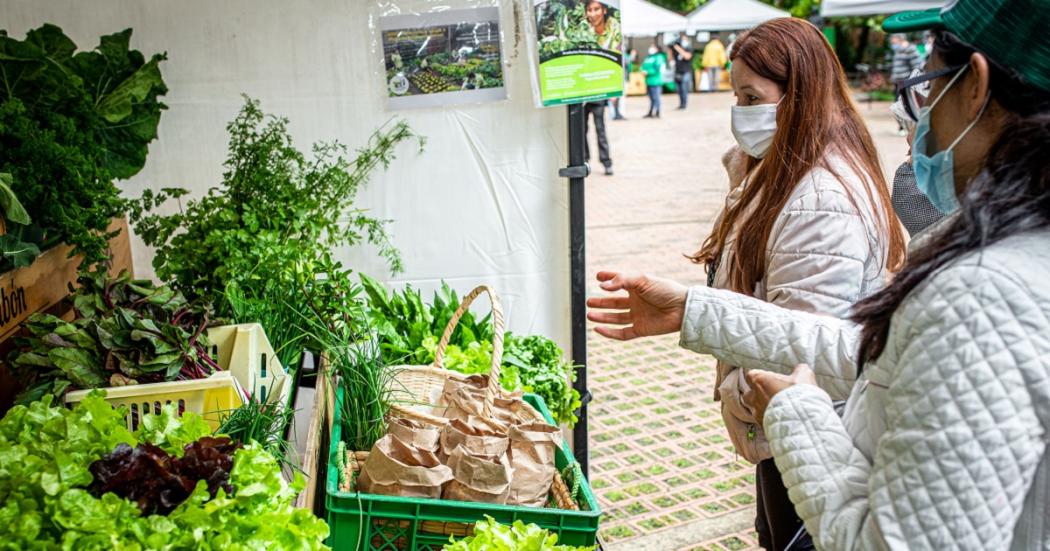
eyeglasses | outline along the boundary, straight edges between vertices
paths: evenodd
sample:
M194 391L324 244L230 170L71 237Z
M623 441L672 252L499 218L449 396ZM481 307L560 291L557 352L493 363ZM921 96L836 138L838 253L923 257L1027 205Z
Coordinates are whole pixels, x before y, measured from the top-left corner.
M917 123L921 109L927 100L931 86L933 80L957 72L967 65L964 64L947 67L929 73L922 69L917 69L913 71L910 77L897 83L897 97L903 107L904 112L912 123Z

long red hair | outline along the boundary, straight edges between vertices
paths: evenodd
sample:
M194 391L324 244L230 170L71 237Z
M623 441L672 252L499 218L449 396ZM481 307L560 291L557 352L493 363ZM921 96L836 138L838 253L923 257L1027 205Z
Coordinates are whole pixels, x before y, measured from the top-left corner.
M746 169L750 180L737 204L723 213L720 222L691 260L711 267L716 264L733 229L739 225L733 246L734 261L729 274L730 289L750 295L764 275L766 266L766 245L775 222L794 189L807 173L818 167L830 170L841 182L842 178L827 162L829 149L840 155L856 175L867 180L868 201L877 209L879 230L888 241L886 264L890 271L897 272L905 260L906 249L904 235L892 211L890 194L873 141L851 98L843 70L825 37L813 24L794 18L782 18L768 21L741 35L732 46L731 61L741 60L761 77L776 81L785 92L777 110L777 130L769 151L763 161L749 157ZM858 202L850 195L855 207ZM741 220L744 212L751 213Z

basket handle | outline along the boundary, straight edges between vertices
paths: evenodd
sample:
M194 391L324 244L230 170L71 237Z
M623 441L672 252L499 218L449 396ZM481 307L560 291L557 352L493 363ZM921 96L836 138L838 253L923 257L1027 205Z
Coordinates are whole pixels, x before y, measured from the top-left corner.
M439 369L444 369L443 364L444 354L453 333L460 319L468 310L473 301L483 293L488 294L492 307L493 341L492 362L489 377L489 386L486 395L486 411L490 408L495 397L500 394L500 368L502 360L504 345L504 317L500 301L494 290L485 284L477 287L464 297L459 307L449 322L437 347L435 355L434 366Z

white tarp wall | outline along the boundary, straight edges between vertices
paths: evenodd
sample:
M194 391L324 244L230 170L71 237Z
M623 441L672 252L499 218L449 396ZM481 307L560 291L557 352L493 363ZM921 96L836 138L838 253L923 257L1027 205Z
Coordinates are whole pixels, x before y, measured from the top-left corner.
M653 4L645 0L621 0L623 34L627 37L653 36L665 33L682 31L686 29L686 21L685 17L674 12Z
M849 16L858 16L891 14L902 11L913 10L922 10L941 7L945 4L945 0L823 0L820 9L821 16L826 17Z
M689 32L704 31L726 31L746 29L754 27L768 20L784 17L791 17L790 13L775 8L757 0L711 0L687 16Z
M148 55L166 50L169 59L160 66L170 91L162 100L168 105L143 172L121 186L129 196L138 196L145 187L183 186L198 195L219 183L228 144L224 126L242 107L241 92L261 100L264 111L288 117L297 146L306 151L314 141L337 139L351 146L363 145L373 130L396 114L384 110L384 84L373 74L381 63L371 55L368 0L321 0L305 3L270 0L184 0L167 2L136 0L5 0L0 3L0 27L17 37L47 21L61 26L83 50L97 46L99 36L133 27L132 46ZM511 98L507 101L445 109L412 110L399 113L418 132L428 137L425 152L417 156L413 146L405 145L387 173L378 174L357 203L381 218L394 220L390 230L404 257L406 272L391 283L411 283L429 295L443 277L463 294L481 282L492 284L502 296L510 330L551 336L567 349L570 340L569 269L567 183L556 176L566 148L565 108L536 109L532 100L521 24L520 1L501 0L505 52L509 63L506 78ZM352 251L343 256L350 267L389 281L385 265L368 251ZM136 239L133 248L136 273L150 277L152 253Z

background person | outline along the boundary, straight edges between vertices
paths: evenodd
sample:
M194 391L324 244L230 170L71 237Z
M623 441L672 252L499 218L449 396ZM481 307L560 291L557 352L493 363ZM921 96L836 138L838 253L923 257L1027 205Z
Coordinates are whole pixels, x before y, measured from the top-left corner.
M675 72L674 77L680 101L678 109L683 111L687 106L689 93L692 92L693 84L692 64L693 50L689 37L683 32L681 32L677 41L672 44L672 55L674 62L674 68Z
M599 159L604 168L604 174L608 176L613 175L612 162L609 151L609 147L606 133L604 113L605 113L605 101L600 102L589 102L585 104L585 157L586 161L590 162L590 144L586 136L589 132L589 120L593 119L596 132L596 140L598 145L599 155Z
M708 76L709 87L706 91L711 92L719 90L720 80L720 73L727 63L726 50L719 38L719 33L711 33L711 38L703 50L702 63L704 69Z
M648 55L642 64L641 70L646 76L647 93L650 101L650 105L649 112L642 118L659 118L660 114L662 89L664 84L664 73L666 69L666 59L661 53L655 44L649 47L648 51Z
M892 52L891 75L891 80L896 87L902 82L909 78L913 71L921 68L924 63L924 58L919 52L915 45L911 44L905 34L898 33L891 35L890 39ZM906 131L902 126L898 126L898 132L901 136L905 135Z

